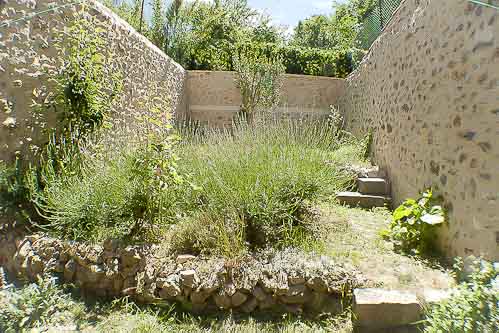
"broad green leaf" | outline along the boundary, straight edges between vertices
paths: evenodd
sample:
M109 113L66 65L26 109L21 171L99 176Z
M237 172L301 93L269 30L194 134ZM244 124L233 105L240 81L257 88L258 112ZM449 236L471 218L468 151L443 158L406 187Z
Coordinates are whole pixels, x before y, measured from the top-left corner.
M405 206L400 206L394 211L393 216L394 220L400 220L411 215L412 213L412 209Z
M432 214L426 213L428 214L424 214L421 218L422 221L428 224L433 225L441 224L445 221L443 216L441 215L436 214Z

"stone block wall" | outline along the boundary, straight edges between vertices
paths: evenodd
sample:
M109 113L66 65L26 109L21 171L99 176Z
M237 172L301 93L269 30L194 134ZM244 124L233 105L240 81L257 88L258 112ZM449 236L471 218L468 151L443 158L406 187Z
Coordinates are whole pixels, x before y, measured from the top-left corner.
M56 115L51 111L47 111L40 115L33 111L31 105L33 100L41 103L54 93L54 86L50 80L60 67L55 46L59 30L69 28L81 6L71 5L75 1L63 0L1 0L0 5L0 24L16 21L0 28L0 160L12 161L16 151L24 154L40 146L47 138L46 129L56 125ZM137 117L145 115L156 108L162 111L166 121L168 113L174 113L181 107L186 71L116 15L94 0L84 1L87 14L97 18L104 30L103 37L110 51L114 54L113 62L114 70L120 72L123 78L123 92L113 107L112 118L117 121L122 119L127 126L138 126ZM26 16L55 7L66 6L56 10L31 17Z
M445 205L449 214L449 225L441 233L442 246L449 255L482 255L493 260L499 260L499 11L464 0L405 0L363 61L358 69L347 78L345 92L338 105L345 116L348 129L359 136L372 130L374 135L373 148L374 161L389 173L395 205L409 197L416 197L420 191L432 186L445 198ZM498 1L491 2L499 6Z
M235 73L223 71L216 72L204 71L189 71L186 89L186 101L185 118L215 127L231 126L234 118L241 106L241 96L235 82ZM325 119L330 111L330 106L335 104L344 91L344 79L287 74L284 78L283 86L281 92L281 102L276 111L279 118L290 119Z
M64 282L73 283L86 292L102 297L129 296L142 303L155 304L159 302L179 302L192 312L230 311L251 313L255 311L324 313L340 313L349 302L352 289L367 282L357 271L321 257L291 252L271 253L247 256L239 261L198 257L187 255L172 256L163 254L158 246L133 246L121 247L113 241L105 242L102 246L57 240L40 234L27 236L10 230L7 234L0 228L0 266L16 276L34 281L45 273L58 274Z

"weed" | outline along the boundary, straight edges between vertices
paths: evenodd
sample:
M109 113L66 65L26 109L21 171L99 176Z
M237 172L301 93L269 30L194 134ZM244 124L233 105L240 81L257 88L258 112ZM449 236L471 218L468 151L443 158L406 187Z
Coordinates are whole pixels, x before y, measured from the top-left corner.
M493 265L482 260L478 260L474 263L469 280L461 283L453 292L450 298L439 304L433 306L428 309L425 332L432 333L442 332L457 333L466 333L479 332L490 333L499 331L499 271Z

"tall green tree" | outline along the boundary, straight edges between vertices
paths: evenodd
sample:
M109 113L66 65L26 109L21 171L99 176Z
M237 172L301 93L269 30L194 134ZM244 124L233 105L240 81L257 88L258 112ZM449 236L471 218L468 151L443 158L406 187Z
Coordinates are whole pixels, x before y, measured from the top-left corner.
M307 47L346 50L354 48L362 19L368 10L372 8L377 0L350 0L343 3L339 3L335 1L331 1L332 15L316 15L299 22L294 32L291 43L298 46Z

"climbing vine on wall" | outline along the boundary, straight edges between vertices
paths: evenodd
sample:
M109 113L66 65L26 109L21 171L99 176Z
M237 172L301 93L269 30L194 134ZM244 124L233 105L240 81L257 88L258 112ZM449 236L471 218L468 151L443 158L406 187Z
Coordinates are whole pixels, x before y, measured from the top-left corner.
M106 45L102 35L105 31L94 18L80 14L78 19L74 22L70 28L62 32L58 47L59 55L62 65L56 78L58 86L58 92L54 101L58 112L61 127L67 129L76 127L83 135L105 124L107 120L114 101L122 89L121 75L113 71L112 60L113 54L106 50Z

